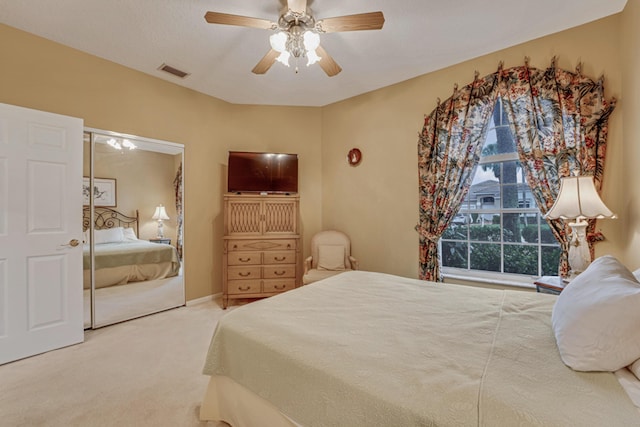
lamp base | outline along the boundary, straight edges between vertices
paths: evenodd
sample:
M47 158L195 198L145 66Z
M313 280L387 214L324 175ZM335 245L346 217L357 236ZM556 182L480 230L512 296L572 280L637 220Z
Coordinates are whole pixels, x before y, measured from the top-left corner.
M157 237L158 239L162 239L164 238L163 231L163 225L162 220L158 220Z
M571 269L570 274L570 278L574 278L588 267L591 262L591 256L586 238L586 228L589 224L583 219L579 217L576 221L569 224L572 230L572 235L568 255L569 265Z

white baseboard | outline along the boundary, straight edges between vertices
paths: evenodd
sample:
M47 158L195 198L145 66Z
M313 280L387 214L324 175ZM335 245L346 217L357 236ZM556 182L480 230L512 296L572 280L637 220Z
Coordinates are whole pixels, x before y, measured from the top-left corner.
M187 301L185 306L191 306L199 304L208 302L212 300L214 300L222 296L222 292L218 293L199 298Z

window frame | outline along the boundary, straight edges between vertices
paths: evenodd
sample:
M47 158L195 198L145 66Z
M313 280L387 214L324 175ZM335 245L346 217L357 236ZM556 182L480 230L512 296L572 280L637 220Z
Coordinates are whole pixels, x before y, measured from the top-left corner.
M438 251L442 254L442 242L464 243L467 247L466 254L466 262L467 268L453 267L441 265L444 277L459 278L465 280L473 280L480 278L487 283L522 286L523 283L530 282L532 278L539 277L544 274L543 269L543 247L560 247L560 243L542 243L542 229L544 218L534 199L531 207L520 207L504 208L503 184L499 179L498 184L500 189L499 198L499 204L494 197L494 207L473 210L469 199L468 204L463 204L467 201L468 193L456 215L469 215L473 213L478 213L484 215L498 215L500 219L500 242L490 242L471 239L471 225L465 220L466 232L466 240L449 239L442 237L438 240ZM503 227L503 214L536 214L537 238L537 243L521 242L509 242L504 240ZM505 272L505 245L530 246L537 248L537 271L535 275L524 273L513 273ZM468 249L474 244L495 244L500 246L500 271L481 270L471 269L471 250ZM516 148L513 152L482 155L474 169L474 178L478 168L488 164L502 164L514 161L519 162L519 157ZM491 118L488 130L482 145L486 144L489 133L494 129L507 127L511 133L508 123L495 124ZM499 98L493 108L503 108ZM531 190L525 176L523 176L524 183ZM453 225L453 220L448 228ZM484 195L478 199L488 196Z

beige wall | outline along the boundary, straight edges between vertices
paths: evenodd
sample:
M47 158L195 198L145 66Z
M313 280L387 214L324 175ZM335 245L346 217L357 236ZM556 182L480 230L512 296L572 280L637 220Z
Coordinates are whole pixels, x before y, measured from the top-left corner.
M584 63L583 74L597 78L604 73L606 97L622 98L618 36L621 17L617 15L553 35L532 41L338 103L324 108L322 126L323 226L344 230L352 237L354 254L359 260L363 269L416 277L418 272L418 235L414 230L418 217L417 143L424 116L435 108L437 98L445 99L451 96L454 83L462 85L472 82L475 69L483 76L496 71L500 60L507 67L522 65L525 56L529 56L531 66L544 68L549 65L553 56L558 56L558 67L573 70L580 60ZM622 212L627 198L621 191L623 147L621 103L610 119L609 141L603 192L603 198L613 211ZM610 253L623 258L624 222L619 220L601 220L598 225L608 240L597 246L597 254ZM347 166L345 155L354 146L363 151L363 162L357 167Z
M164 236L172 239L172 245L176 243L176 223L175 196L173 184L176 170L174 155L140 150L128 151L117 151L105 144L97 144L94 156L94 176L98 178L115 178L117 185L117 210L127 215L134 215L137 209L139 213L139 238L147 240L157 236L157 221L152 219L156 206L163 204L170 219L163 222Z
M227 150L278 151L299 153L301 216L305 255L311 235L322 228L339 228L352 236L354 253L364 269L417 277L418 239L414 227L417 221L417 138L424 116L436 106L436 98L447 99L451 94L454 82L462 85L472 81L475 69L483 76L495 71L501 59L507 67L521 65L527 55L533 67L546 67L555 54L559 67L572 69L582 60L584 74L596 78L604 73L606 95L620 100L610 120L609 143L603 192L604 201L621 216L619 220L601 220L599 225L608 240L597 245L597 254L612 253L636 268L640 265L634 254L640 252L640 193L627 183L639 182L640 169L635 165L640 149L635 142L640 138L639 112L640 70L637 45L640 22L638 0L630 0L624 13L501 51L322 108L280 107L232 105L0 24L0 54L4 60L0 72L0 102L85 118L85 126L183 143L185 147L185 239L187 299L196 298L221 291L222 194L225 190ZM355 168L346 163L346 153L355 146L363 150L363 162Z
M222 228L221 200L225 185L225 167L229 149L237 149L293 152L300 155L300 187L302 218L305 233L320 229L320 172L321 110L316 108L257 107L229 104L225 102L0 24L0 57L4 58L0 72L0 102L83 118L85 126L185 144L185 275L187 300L221 292Z
M164 221L164 236L171 239L174 246L176 241L176 224L175 195L173 183L176 173L182 159L182 155L173 155L142 150L124 151L118 151L105 144L96 144L94 156L94 177L99 178L110 178L116 180L116 188L117 206L113 208L126 215L134 216L137 209L139 213L139 238L146 240L157 236L157 221L151 218L155 211L155 207L162 203L165 207L170 220ZM84 155L83 176L90 177L90 141L84 140Z

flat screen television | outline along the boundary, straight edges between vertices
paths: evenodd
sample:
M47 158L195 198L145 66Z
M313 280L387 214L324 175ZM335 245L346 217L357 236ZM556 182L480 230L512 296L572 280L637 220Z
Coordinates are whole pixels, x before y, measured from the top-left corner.
M237 193L249 192L270 193L298 193L298 158L297 154L251 152L230 151L228 162L228 192Z

